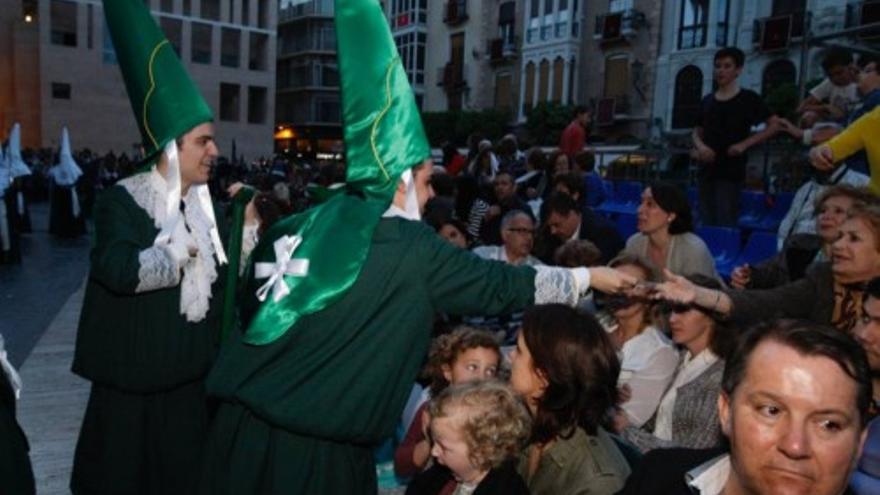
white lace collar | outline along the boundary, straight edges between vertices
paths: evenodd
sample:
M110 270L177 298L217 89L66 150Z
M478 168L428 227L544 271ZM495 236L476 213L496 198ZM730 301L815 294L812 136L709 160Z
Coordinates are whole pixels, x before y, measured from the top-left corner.
M191 322L197 322L203 320L207 314L211 295L211 286L217 278L215 251L212 243L210 231L213 223L200 206L195 189L191 187L183 199L184 204L183 219L191 232L187 232L190 242L198 247L198 254L195 261L184 265L181 286L180 312ZM139 207L147 212L157 229L161 229L166 216L165 199L167 192L167 185L165 180L153 166L150 172L137 174L118 182L127 190Z

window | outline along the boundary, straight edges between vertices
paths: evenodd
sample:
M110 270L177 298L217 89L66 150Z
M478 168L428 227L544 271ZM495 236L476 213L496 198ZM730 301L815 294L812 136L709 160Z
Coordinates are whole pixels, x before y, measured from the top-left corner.
M160 17L160 27L168 40L179 57L181 56L182 38L182 21L178 19L166 17Z
M729 19L729 15L730 5L728 0L718 0L716 7L716 22L717 26L716 35L716 41L715 39L716 46L722 47L727 46Z
M511 46L515 44L515 25L516 21L515 16L516 3L512 1L508 1L500 4L499 7L499 36L503 41L505 45Z
M564 80L565 63L563 58L559 57L554 61L553 68L553 88L552 101L557 102L563 102Z
M776 90L789 85L792 90L796 91L795 86L797 78L796 69L793 63L786 59L772 61L766 67L762 79L762 89L761 93L765 98Z
M240 65L239 55L240 51L240 31L237 29L223 27L221 31L221 49L220 62L222 66L229 67L238 68Z
M183 0L183 15L186 16L190 16L192 11L191 4L192 0Z
M201 17L208 20L219 21L220 19L220 0L200 0L201 13Z
M401 62L409 79L411 84L419 85L424 84L424 77L426 57L425 47L427 36L426 32L418 31L412 31L405 34L395 36L395 41L401 58Z
M51 83L52 97L54 99L58 99L71 100L71 85L67 83L58 83L54 82Z
M220 110L220 120L225 121L239 121L240 93L240 87L238 84L220 83L220 100L219 104Z
M804 18L806 7L806 0L773 0L772 12L772 16L792 15L791 35L794 39L803 36L803 30Z
M250 4L249 0L242 0L242 19L241 23L247 26L250 22Z
M55 45L68 46L73 47L77 46L77 3L64 0L52 0L50 8L51 36L51 43Z
M248 67L250 70L261 71L267 70L268 59L267 55L268 49L268 34L251 32L249 42L249 60Z
M609 6L608 13L614 13L623 12L629 10L633 8L633 0L609 0Z
M539 66L538 97L538 102L543 102L547 101L549 92L549 83L550 63L546 60L542 60Z
M264 29L268 28L269 20L269 0L257 0L257 19L258 27Z
M688 49L705 46L706 45L707 31L708 0L682 0L681 20L680 25L678 43L678 49Z
M540 0L531 0L530 18L536 18L539 16L540 10Z
M544 13L545 15L549 15L553 13L553 6L554 0L544 0Z
M319 122L330 123L337 123L341 121L340 103L338 97L334 96L328 96L326 97L317 97L315 103L315 120Z
M207 64L211 64L211 48L212 26L209 24L193 22L191 26L192 34L192 41L191 58L193 63Z
M87 8L87 47L89 50L93 49L94 22L93 21L93 5L88 3Z
M691 128L697 125L702 101L702 94L703 76L701 71L697 66L690 65L681 69L678 73L675 80L672 120L672 128L676 129Z
M619 57L607 57L605 63L604 86L604 97L609 98L615 98L616 102L616 107L622 107L621 102L625 101L629 94L629 60L627 56Z
M533 107L536 70L534 62L529 62L525 68L525 85L523 101L523 107L522 111L524 114Z
M494 103L495 108L499 110L510 110L513 99L512 90L512 76L509 74L500 74L496 76L495 86Z
M161 0L160 5L160 11L168 13L173 13L174 0Z
M389 21L393 29L397 29L416 24L426 25L427 17L427 4L426 0L420 0L417 2L414 0L406 1L391 1L390 6L390 10ZM457 10L457 12L466 12L466 10Z
M255 124L264 124L266 121L267 97L267 89L264 87L260 87L250 86L248 89L248 122Z

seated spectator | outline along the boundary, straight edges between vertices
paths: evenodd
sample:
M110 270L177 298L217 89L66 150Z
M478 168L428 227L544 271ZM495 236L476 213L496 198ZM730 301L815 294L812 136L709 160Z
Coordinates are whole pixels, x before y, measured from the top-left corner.
M601 178L595 169L595 156L593 152L589 151L584 151L574 156L575 167L582 173L585 193L586 206L594 208L600 205L608 198Z
M863 305L863 317L856 325L853 333L855 337L865 350L872 374L873 392L869 412L870 420L880 416L880 278L875 278L868 283L865 293Z
M678 188L668 183L656 182L643 190L638 212L637 227L639 231L627 240L624 253L635 257L650 267L655 278L661 280L664 268L685 275L700 274L721 280L716 270L714 258L703 240L693 233L693 220L691 208L684 193Z
M557 248L553 257L554 263L558 266L573 268L580 267L591 267L601 265L601 253L596 245L589 241L585 240L569 240ZM592 314L596 314L596 308L593 297L593 293L591 292L581 296L576 306L580 310Z
M437 462L430 468L416 477L406 490L406 495L438 495L447 493L481 495L528 495L529 491L521 476L516 471L514 462L529 434L530 418L527 411L507 384L491 381L451 386L430 402L430 430L434 445L431 452Z
M840 227L841 236L832 246L832 259L830 263L816 263L802 279L772 289L756 290L733 290L723 291L696 286L685 278L667 272L667 281L657 286L656 296L679 303L697 306L717 312L726 317L746 323L765 321L774 317L803 318L824 325L831 325L844 332L849 333L862 316L863 307L864 285L872 279L880 275L880 206L867 206L851 209L847 219Z
M478 142L478 153L468 165L467 171L469 175L473 176L478 179L478 184L482 187L490 186L499 170L499 164L496 156L492 149L492 145L491 141L485 139Z
M508 173L502 172L497 174L493 182L495 201L489 208L482 223L480 234L480 239L483 244L490 245L497 245L501 243L501 231L500 226L502 218L511 211L518 210L531 214L530 207L516 196L516 186L513 177Z
M553 182L554 192L560 192L570 195L582 209L585 204L584 189L584 183L580 176L575 172L570 172L565 174L555 175Z
M555 178L560 175L567 174L572 172L572 167L571 160L568 155L557 149L549 154L546 164L547 177L549 184L554 184ZM545 189L544 193L545 197L552 193L552 190Z
M869 179L866 175L851 169L848 165L844 165L829 172L825 172L814 168L812 177L799 188L795 194L790 208L781 222L777 234L777 250L783 250L786 240L793 235L805 233L810 234L816 234L816 221L815 206L818 199L827 188L836 185L848 185L856 187L868 185Z
M498 260L513 265L524 265L534 266L542 264L538 259L530 255L534 244L535 226L534 221L528 213L520 210L510 210L501 220L500 228L502 241L501 245L475 247L473 252L482 258Z
M451 218L447 218L435 225L438 234L452 244L464 249L468 249L472 241L465 225L459 221Z
M844 130L829 141L810 150L810 160L812 165L820 171L829 172L835 169L837 163L841 162L856 153L863 150L866 154L871 177L869 186L874 194L880 195L880 140L874 138L880 126L880 106L864 115L850 125Z
M744 265L734 268L731 277L731 285L736 288L764 289L776 287L803 277L808 267L814 263L830 260L832 244L839 238L840 226L846 218L850 209L871 204L877 204L877 198L867 190L846 185L828 187L819 199L815 209L816 213L815 222L817 234L804 233L790 236L784 247L777 255L754 266Z
M630 472L628 464L612 438L601 425L608 412L617 402L617 382L620 364L608 337L593 317L563 305L540 305L527 310L515 349L511 354L511 383L514 389L525 401L533 420L529 446L520 458L518 470L525 480L532 495L583 494L608 495L618 492Z
M707 448L719 446L721 441L716 404L726 357L731 342L731 332L722 324L718 315L699 307L684 304L668 306L668 325L672 341L683 349L680 355L678 368L670 385L664 392L655 415L640 427L626 425L619 417L617 423L618 429L623 425L622 436L644 452L663 447L681 446L691 448ZM721 288L718 280L695 274L691 279L695 285Z
M452 385L496 377L501 357L497 340L487 332L467 327L460 327L451 333L437 337L432 343L422 377L429 381L429 392L432 397L438 397L443 390ZM394 460L395 472L398 476L406 478L416 475L425 468L431 456L431 443L426 433L430 419L426 412L428 403L424 403L418 409L402 443L397 447Z
M721 394L717 398L718 413L729 448L708 450L662 449L648 453L621 493L625 495L653 494L678 495L763 494L841 495L848 493L847 483L862 449L871 387L869 370L863 353L851 338L829 327L802 322L775 322L748 331L731 356L724 374Z
M480 197L479 188L475 178L468 175L462 175L455 178L456 193L454 217L460 221L465 223L467 232L472 239L478 239L484 218L489 208L489 204Z
M443 165L446 169L448 174L451 176L457 176L464 168L466 164L466 158L458 152L457 147L451 142L446 142L442 145L443 161Z
M624 401L621 407L629 425L640 427L655 414L662 395L671 381L679 364L679 355L672 342L653 324L651 300L646 297L633 294L629 296L612 296L605 299L605 312L600 319L621 359L621 371L618 387L627 387L629 399ZM639 282L652 281L651 270L636 258L623 255L610 262L611 267L635 277Z
M603 264L607 263L621 251L624 245L623 240L613 224L588 208L581 209L575 200L567 194L556 192L545 201L543 207L546 218L544 223L546 227L543 233L545 237L542 258L548 261L558 246L569 240L588 240L594 243L601 251Z
M506 134L500 141L498 145L498 150L499 170L507 172L516 177L523 174L526 169L526 163L525 154L519 150L517 139L514 134Z
M821 83L812 89L807 97L798 107L797 113L802 114L800 127L809 128L819 121L842 121L855 107L858 102L858 95L852 63L852 55L849 51L839 48L832 48L826 54L821 63L826 76Z
M540 147L533 147L526 153L526 172L516 179L517 188L521 199L525 201L530 201L542 198L547 187L546 160L547 157Z

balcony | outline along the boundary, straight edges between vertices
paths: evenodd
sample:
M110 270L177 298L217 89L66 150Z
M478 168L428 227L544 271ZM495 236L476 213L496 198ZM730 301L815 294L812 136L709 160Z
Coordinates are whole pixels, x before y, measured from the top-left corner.
M848 29L874 24L880 24L880 1L872 0L849 4L846 7L845 27ZM875 39L880 38L880 29L870 29L859 32L856 36L861 39Z
M644 13L635 9L628 9L621 12L609 13L597 16L594 34L594 39L604 43L609 43L629 39L637 35L638 31L647 26L647 20Z
M467 8L467 0L449 0L445 6L443 22L451 27L457 26L462 24L468 19Z
M518 40L516 37L512 37L512 39L496 38L489 41L489 46L488 50L490 55L490 64L494 66L502 65L510 62L516 58L518 54L518 48L517 50Z
M290 6L278 10L278 24L290 22L313 17L334 18L334 8L332 2L306 2L294 6Z
M438 86L443 87L447 94L461 92L467 87L467 83L464 78L464 66L450 62L443 67L439 68L437 77L438 81Z
M802 39L804 31L805 12L801 11L757 19L754 22L752 36L752 41L754 45L759 45L762 51L770 51L781 50L787 48L791 41Z

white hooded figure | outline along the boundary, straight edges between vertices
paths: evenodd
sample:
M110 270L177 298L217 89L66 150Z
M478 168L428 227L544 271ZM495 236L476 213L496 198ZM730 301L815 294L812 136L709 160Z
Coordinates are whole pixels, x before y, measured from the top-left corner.
M30 217L27 206L23 188L20 180L15 180L25 176L31 175L30 167L24 162L21 152L21 131L19 123L15 123L10 133L8 146L6 152L6 160L7 168L13 182L11 188L14 195L14 204L7 203L7 208L14 208L17 214L15 221L20 232L30 232L31 228Z
M65 126L62 131L61 148L59 156L59 162L49 170L48 174L51 180L50 205L50 220L49 229L50 233L63 237L76 237L85 233L85 225L76 188L77 181L84 174L72 156L68 130Z

